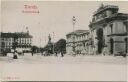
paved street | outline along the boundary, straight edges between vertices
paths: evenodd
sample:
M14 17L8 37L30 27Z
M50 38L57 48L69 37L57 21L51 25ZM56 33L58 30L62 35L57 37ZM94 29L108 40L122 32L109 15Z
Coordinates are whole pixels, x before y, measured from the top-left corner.
M126 81L127 73L127 58L119 57L121 56L116 57L110 56L75 56L77 57L67 56L62 57L58 56L59 57L52 56L46 57L39 55L41 54L36 54L33 56L30 55L32 54L25 54L25 56L19 56L19 59L15 59L15 60L10 56L4 57L0 57L1 74L2 80L36 80L40 81L41 80L45 80L45 81L49 80L53 81L58 80L75 81L73 80L80 81L78 80L95 81L104 81L102 80L111 81L111 80L118 81Z
M121 56L115 56L117 57L111 56L99 56L101 55L97 56L91 56L87 55L85 56L81 55L75 56L66 55L63 57L60 56L60 53L57 57L55 56L42 56L39 52L38 54L34 54L34 56L33 56L30 54L26 54L23 56L18 56L18 59L13 59L12 56L13 58L12 53L10 56L10 54L6 57L0 57L0 62L5 63L11 63L16 64L14 63L29 64L33 64L37 63L40 64L38 63L43 64L54 64L58 63L57 64L59 63L64 64L62 63L67 64L74 64L89 63L96 63L111 64L126 64L127 58L125 58Z

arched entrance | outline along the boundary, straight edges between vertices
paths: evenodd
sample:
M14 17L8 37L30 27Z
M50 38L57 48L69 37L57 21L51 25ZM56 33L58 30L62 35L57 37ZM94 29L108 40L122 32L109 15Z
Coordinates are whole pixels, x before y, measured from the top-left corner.
M98 50L97 51L99 54L102 53L103 45L103 29L101 28L100 27L97 31L97 35L98 45L97 43L98 47Z
M110 40L110 53L113 54L113 50L114 42L112 38Z
M127 54L128 50L128 38L125 38L125 51Z

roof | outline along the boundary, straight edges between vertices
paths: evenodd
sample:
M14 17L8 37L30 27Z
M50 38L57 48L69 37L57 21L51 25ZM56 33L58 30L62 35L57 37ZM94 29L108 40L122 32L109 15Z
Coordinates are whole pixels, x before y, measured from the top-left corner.
M76 30L74 31L69 33L65 36L75 34L79 35L80 34L89 33L89 30Z
M112 5L103 5L103 4L97 9L98 10L94 12L94 16L95 15L99 13L109 9L116 10L118 11L119 10L118 6Z
M116 13L112 15L111 16L100 19L96 21L90 22L89 27L90 27L95 24L103 24L104 22L107 23L114 20L123 20L127 22L128 18L128 14L124 13Z
M32 36L27 33L21 32L9 33L3 33L2 31L1 36L1 37L8 38L12 38L16 37L21 38L32 38Z

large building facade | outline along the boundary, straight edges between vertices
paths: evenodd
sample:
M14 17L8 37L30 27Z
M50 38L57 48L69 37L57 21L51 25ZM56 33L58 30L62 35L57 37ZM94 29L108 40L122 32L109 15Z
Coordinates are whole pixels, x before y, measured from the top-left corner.
M10 51L14 49L14 46L16 50L23 51L30 51L32 42L32 36L28 34L30 33L22 32L8 33L3 33L2 31L0 38L1 41L0 42L1 45L0 46L2 54L4 52L12 52Z
M88 52L88 42L89 38L88 34L89 36L89 31L87 30L76 30L76 31L69 33L66 35L67 40L66 45L66 52L69 54L75 54L73 53L78 54L87 54Z
M128 53L128 14L120 13L117 11L119 10L118 6L108 5L104 5L102 4L99 9L98 8L96 12L94 12L92 20L90 23L89 27L90 27L91 36L93 43L92 41L93 45L92 43L92 49L95 54L100 54L102 53L111 54Z

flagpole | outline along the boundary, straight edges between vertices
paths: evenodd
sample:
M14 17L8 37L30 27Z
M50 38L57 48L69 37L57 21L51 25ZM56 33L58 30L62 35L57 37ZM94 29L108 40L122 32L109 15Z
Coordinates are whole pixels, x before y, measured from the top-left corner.
M74 33L75 29L75 27L76 19L74 15L72 19L73 27L73 51L76 55L75 50L75 31Z

